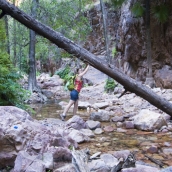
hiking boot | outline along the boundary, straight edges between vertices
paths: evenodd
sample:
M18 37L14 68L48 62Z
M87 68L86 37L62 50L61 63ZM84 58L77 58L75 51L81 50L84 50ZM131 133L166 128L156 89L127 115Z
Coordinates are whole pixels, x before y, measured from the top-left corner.
M64 121L65 121L66 115L62 114L60 114L61 120Z

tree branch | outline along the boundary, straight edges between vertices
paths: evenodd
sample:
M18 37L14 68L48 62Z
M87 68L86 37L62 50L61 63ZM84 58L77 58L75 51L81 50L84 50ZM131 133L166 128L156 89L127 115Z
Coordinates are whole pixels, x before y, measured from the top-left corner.
M7 13L3 11L2 11L0 15L0 19L4 17Z

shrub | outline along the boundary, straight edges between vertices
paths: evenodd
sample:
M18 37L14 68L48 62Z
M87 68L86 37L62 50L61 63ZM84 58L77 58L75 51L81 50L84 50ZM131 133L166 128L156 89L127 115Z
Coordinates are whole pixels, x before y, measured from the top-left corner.
M63 69L55 72L55 74L60 76L60 78L65 79L65 77L69 74L70 70L70 67L68 65Z
M115 79L110 78L109 77L106 81L105 87L104 88L106 92L113 92L115 87L116 87L117 84L116 83L114 80Z

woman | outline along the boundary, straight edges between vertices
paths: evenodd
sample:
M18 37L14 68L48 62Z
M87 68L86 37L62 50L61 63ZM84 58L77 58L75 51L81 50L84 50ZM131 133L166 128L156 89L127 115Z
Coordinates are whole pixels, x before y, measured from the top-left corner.
M74 90L71 91L70 96L70 100L68 104L65 108L63 114L60 114L61 120L64 121L66 116L66 114L71 106L74 104L73 113L73 115L75 115L77 111L78 107L78 105L79 93L83 85L83 83L82 78L84 74L88 71L89 67L88 63L86 67L84 70L80 69L77 69L76 73L77 72L75 79L75 86Z

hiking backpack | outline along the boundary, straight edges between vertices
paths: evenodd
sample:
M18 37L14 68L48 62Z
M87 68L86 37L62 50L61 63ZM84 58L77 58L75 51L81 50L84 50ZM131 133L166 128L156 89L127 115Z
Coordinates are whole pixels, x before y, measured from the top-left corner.
M66 86L69 91L72 91L75 87L74 83L75 79L75 76L69 76L69 78L65 86Z

